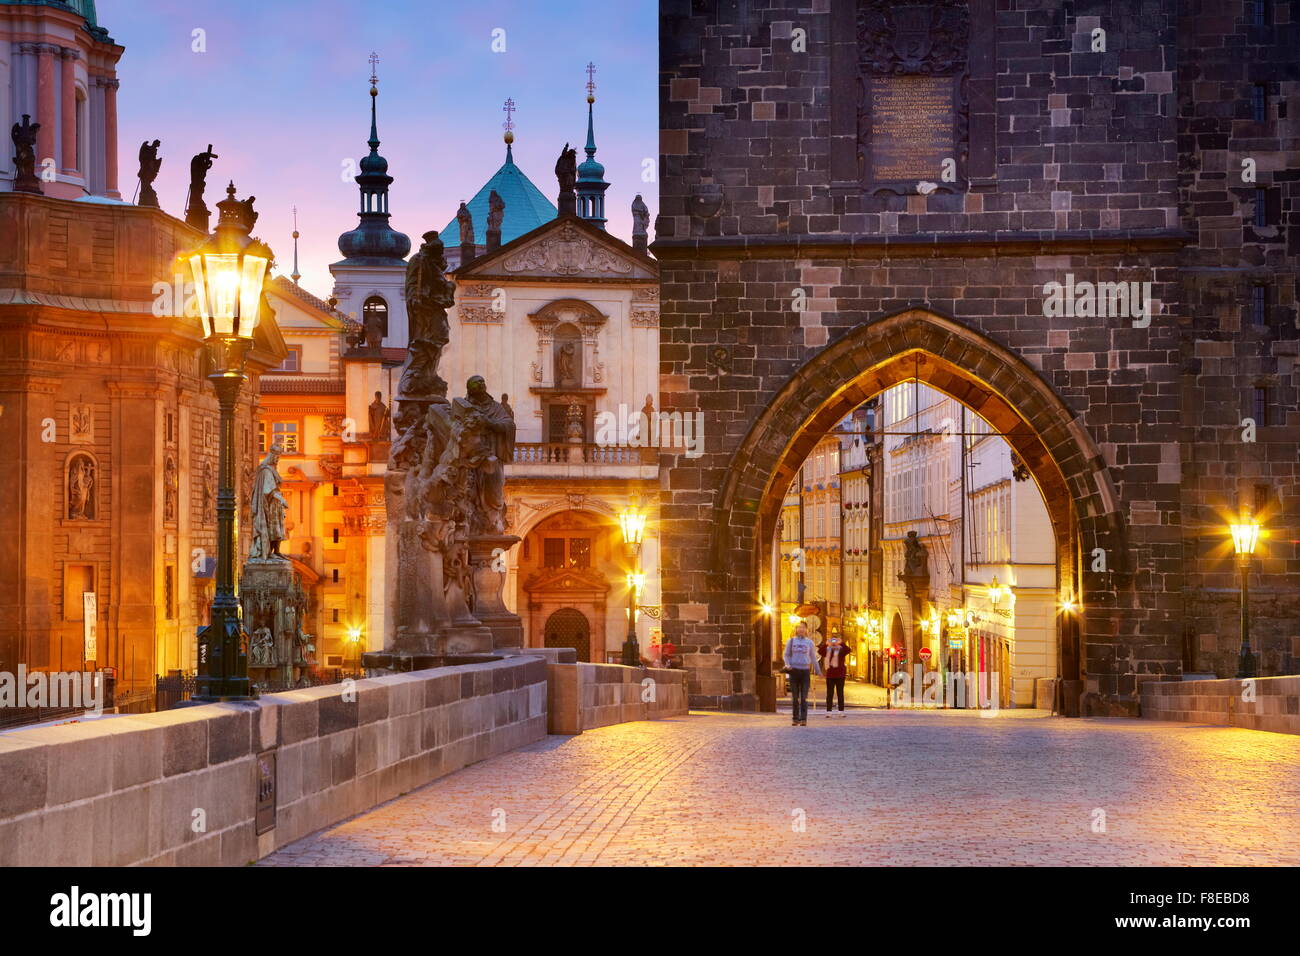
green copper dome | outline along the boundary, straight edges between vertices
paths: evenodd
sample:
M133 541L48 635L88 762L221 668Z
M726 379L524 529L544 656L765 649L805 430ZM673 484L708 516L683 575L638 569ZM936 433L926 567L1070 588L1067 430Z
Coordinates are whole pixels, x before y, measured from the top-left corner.
M476 245L485 246L490 193L495 190L504 202L501 241L503 245L556 218L558 210L541 192L514 162L511 146L507 145L506 161L467 204L472 216ZM449 248L459 244L459 226L454 216L439 234Z
M0 0L0 3L8 5L37 5L71 9L83 17L89 27L94 28L98 27L97 18L94 0Z

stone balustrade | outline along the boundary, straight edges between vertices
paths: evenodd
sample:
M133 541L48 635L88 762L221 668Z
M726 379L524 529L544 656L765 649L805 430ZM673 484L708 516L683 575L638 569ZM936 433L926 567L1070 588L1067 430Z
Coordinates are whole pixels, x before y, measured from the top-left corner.
M575 734L616 723L681 715L688 713L687 672L679 669L635 668L609 664L577 663L550 663L548 667L548 729L552 734Z
M1141 716L1148 719L1224 725L1274 732L1300 734L1300 675L1251 680L1229 679L1178 681L1146 681L1141 684Z

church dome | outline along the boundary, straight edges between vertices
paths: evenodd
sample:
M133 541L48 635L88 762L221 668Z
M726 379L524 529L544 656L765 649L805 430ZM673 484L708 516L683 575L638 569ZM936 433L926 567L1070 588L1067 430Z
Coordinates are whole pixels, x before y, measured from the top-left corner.
M411 241L408 236L393 229L387 224L388 215L363 214L361 223L354 229L344 233L339 237L338 246L346 261L360 261L380 259L405 259L411 248Z

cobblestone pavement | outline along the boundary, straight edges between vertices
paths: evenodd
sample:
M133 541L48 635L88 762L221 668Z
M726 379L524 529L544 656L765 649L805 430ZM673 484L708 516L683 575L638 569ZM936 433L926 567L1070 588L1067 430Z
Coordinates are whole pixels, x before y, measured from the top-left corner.
M796 728L780 715L703 714L607 727L572 737L554 737L470 767L292 845L262 861L262 865L632 865L801 864L805 865L1092 864L1300 865L1300 737L1229 728L1134 720L1009 719L965 714L861 710Z

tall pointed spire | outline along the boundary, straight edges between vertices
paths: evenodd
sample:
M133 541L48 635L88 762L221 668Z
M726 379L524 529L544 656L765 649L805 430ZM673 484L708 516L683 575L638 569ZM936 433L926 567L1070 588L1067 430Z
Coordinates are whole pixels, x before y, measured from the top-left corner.
M371 152L360 161L360 173L354 177L360 191L359 227L340 236L339 247L346 259L385 260L403 260L410 250L411 244L409 237L391 229L389 225L389 204L388 189L393 180L388 174L388 162L378 151L380 143L377 131L377 71L378 55L372 52L369 59L371 68L369 93L371 98L371 128L368 143Z
M299 285L299 280L301 276L299 269L298 252L298 242L299 236L297 211L296 204L293 208L294 229L292 234L294 253L294 266L291 274L291 278L295 285Z
M514 138L514 127L513 114L515 110L515 103L512 98L507 98L503 105L503 112L505 112L507 117L503 125L504 132L503 139L507 146L506 163L513 164L512 145Z
M588 79L587 85L588 123L587 141L585 147L587 158L579 167L576 186L578 215L600 228L605 229L604 193L610 185L604 181L604 167L594 158L597 150L594 137L594 73L596 69L593 63L589 62L586 68Z

